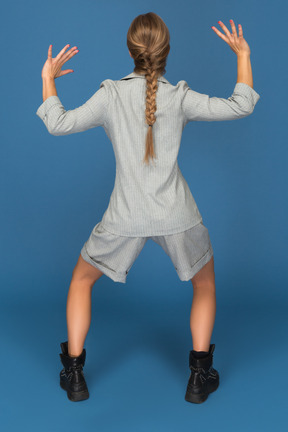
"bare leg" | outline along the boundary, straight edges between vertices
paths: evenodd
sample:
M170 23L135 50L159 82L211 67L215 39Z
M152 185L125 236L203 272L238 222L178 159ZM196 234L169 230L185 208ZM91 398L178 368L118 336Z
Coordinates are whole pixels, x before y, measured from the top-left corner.
M208 351L210 347L210 342L214 326L216 311L216 295L215 284L214 261L213 255L210 260L191 280L193 287L193 298L190 317L190 326L193 345L193 349L197 351Z
M68 346L68 354L71 356L77 356L81 354L83 349L85 340L91 323L91 298L93 285L103 274L101 271L85 261L80 254L76 265L73 271L72 277L67 298L66 314L67 318Z

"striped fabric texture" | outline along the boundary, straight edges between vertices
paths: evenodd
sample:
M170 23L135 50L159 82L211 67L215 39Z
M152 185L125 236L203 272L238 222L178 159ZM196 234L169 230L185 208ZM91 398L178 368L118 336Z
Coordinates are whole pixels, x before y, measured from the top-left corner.
M210 260L214 252L207 227L202 222L185 231L171 235L136 237L121 236L115 235L105 230L100 221L93 228L88 239L83 245L81 251L81 255L84 260L98 269L115 282L119 282L126 283L127 276L132 267L148 240L152 240L159 245L170 258L175 269L181 281L188 281Z
M49 133L56 136L80 132L102 125L113 147L116 161L116 172L114 186L108 206L102 217L102 226L113 234L134 237L164 235L182 232L198 224L202 219L199 209L178 165L177 158L181 142L182 131L189 121L221 121L238 119L251 115L260 96L255 90L245 83L236 83L232 95L226 99L207 95L193 91L183 79L174 86L163 76L159 76L156 97L157 109L155 113L156 121L152 127L154 147L156 159L147 166L143 161L145 150L145 142L148 126L145 121L146 95L146 80L144 75L133 72L118 80L107 79L101 82L100 87L83 105L72 110L66 110L57 96L49 96L38 108L36 113L44 123Z

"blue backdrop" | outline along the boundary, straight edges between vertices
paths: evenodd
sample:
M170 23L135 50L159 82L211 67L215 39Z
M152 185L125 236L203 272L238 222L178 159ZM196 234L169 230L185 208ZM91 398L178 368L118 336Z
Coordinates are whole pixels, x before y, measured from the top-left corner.
M23 425L32 432L57 432L61 430L110 431L185 431L190 427L236 432L283 430L287 405L287 376L281 371L286 369L287 347L284 343L287 331L287 141L285 137L287 80L286 29L287 6L284 2L252 1L145 1L51 1L47 2L13 2L2 7L1 41L2 52L1 165L1 356L2 384L0 410L3 430L16 431ZM127 29L136 15L151 11L159 14L168 26L171 38L166 77L174 85L182 78L196 91L219 97L230 97L237 79L237 57L210 27L221 20L230 28L229 19L242 24L244 36L250 46L254 87L261 97L251 116L235 121L189 123L184 130L178 161L210 234L214 252L217 300L216 320L212 340L215 344L214 365L220 374L220 388L201 405L190 404L183 400L189 375L188 357L192 344L189 319L193 290L191 282L181 282L168 256L153 240L148 241L129 273L126 284L116 283L103 274L93 289L92 321L85 345L87 352L85 374L90 392L89 400L77 404L70 402L59 385L60 359L60 341L66 340L66 300L72 272L83 244L106 210L115 180L115 160L112 146L103 129L99 128L68 136L51 136L36 114L37 107L43 102L41 71L47 56L49 44L53 44L53 58L68 43L79 47L79 53L63 66L76 71L56 80L57 92L65 108L72 109L83 104L99 87L101 81L107 78L118 79L133 71L134 64L126 45Z

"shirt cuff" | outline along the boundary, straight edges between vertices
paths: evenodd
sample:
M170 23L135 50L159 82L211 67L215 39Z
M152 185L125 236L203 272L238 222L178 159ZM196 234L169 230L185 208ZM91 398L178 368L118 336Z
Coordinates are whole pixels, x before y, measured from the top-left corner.
M62 104L58 96L54 95L51 95L39 106L36 112L36 116L37 114L43 121L48 112L51 107L58 104L62 105Z
M238 82L235 86L234 91L236 91L246 96L251 100L253 107L254 107L260 98L260 95L251 87L247 84L246 83Z

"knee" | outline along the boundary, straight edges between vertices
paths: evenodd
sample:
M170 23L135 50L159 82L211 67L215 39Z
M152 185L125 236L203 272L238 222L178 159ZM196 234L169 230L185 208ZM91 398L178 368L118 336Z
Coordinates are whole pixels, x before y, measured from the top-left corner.
M200 278L199 275L195 275L191 280L194 291L195 290L203 292L209 292L211 293L216 292L215 278L214 273L213 273L208 276L202 275Z
M72 280L75 281L79 281L79 282L83 281L87 281L92 280L91 275L86 272L81 270L75 266L72 272Z
M103 273L99 274L98 272L93 272L93 273L85 271L79 271L79 269L75 268L74 268L72 272L72 281L75 282L86 283L84 284L93 286L94 284L99 278L102 274Z
M192 281L193 288L201 290L215 291L215 280L214 263L214 259L212 255L212 257L191 279L191 283Z
M207 280L195 281L193 283L193 278L191 279L192 285L194 290L198 292L208 293L212 294L217 292L216 291L215 281L211 280Z
M85 261L82 257L81 254L77 263L72 272L72 279L73 281L84 282L87 284L92 285L103 275L103 272L93 266Z

